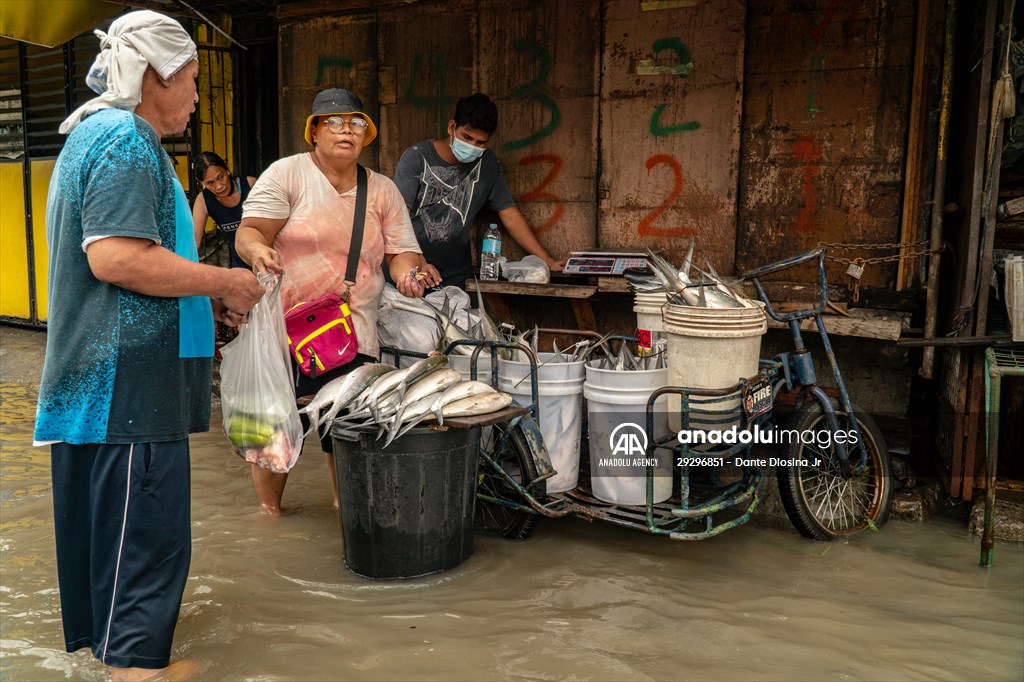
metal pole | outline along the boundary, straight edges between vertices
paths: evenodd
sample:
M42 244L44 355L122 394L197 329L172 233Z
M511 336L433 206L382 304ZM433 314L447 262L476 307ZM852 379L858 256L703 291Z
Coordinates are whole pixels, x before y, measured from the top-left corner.
M952 101L955 25L958 0L947 0L939 123L938 130L937 158L934 178L930 227L930 246L931 254L929 258L924 337L934 338L937 327L939 281L941 261L938 249L942 244L944 198L947 168L948 138ZM934 377L935 348L930 346L924 348L920 376L929 379Z
M40 321L37 301L34 234L31 159L30 149L27 83L27 55L25 43L18 42L18 63L21 113L22 117L22 138L23 154L22 163L23 193L25 224L28 287L29 299L29 320L31 324L38 325Z
M1001 375L993 351L990 347L985 353L985 378L987 422L986 437L985 475L986 479L983 530L980 553L980 566L991 567L993 563L996 471L999 446L999 418Z

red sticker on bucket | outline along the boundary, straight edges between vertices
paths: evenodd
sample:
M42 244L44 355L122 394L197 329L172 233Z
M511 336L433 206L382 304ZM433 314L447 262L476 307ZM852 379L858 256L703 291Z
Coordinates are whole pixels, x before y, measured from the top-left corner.
M650 330L642 329L637 329L637 344L639 348L650 350L652 347L652 333Z

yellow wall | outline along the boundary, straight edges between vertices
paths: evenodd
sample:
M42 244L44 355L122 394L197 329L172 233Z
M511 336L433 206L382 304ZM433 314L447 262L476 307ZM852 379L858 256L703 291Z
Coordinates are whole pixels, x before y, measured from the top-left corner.
M49 184L56 161L56 159L36 161L31 162L34 251L37 312L40 320L46 320L48 307L48 248L46 236L46 217L45 213Z
M0 315L29 321L30 317L27 255L26 222L21 162L0 163ZM48 251L46 237L45 212L49 183L55 163L53 159L31 162L34 254L37 311L40 321L47 320L48 292ZM187 156L181 155L172 158L175 170L184 188L188 191L189 169Z
M30 297L22 161L0 162L0 315L30 321ZM215 150L232 165L233 84L230 53L220 53L215 60L204 59L202 76L216 83L224 82L224 88L212 89L213 106L206 105L206 112L213 111L212 120L200 120L203 127L202 139L209 141L209 149ZM45 225L45 210L48 188L55 160L31 161L33 232L37 314L42 322L47 318L48 295L47 280L48 254ZM174 169L187 193L192 179L188 156L178 155L172 158ZM203 27L199 39L200 44L221 45L224 41L219 35ZM213 223L208 221L207 229L213 228Z
M0 163L0 315L25 319L29 319L29 306L27 249L23 192L22 163Z

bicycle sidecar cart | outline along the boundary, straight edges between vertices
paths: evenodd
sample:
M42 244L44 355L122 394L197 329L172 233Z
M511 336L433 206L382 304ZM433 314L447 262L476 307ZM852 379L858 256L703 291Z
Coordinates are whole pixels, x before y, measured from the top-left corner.
M850 399L821 316L828 300L823 248L759 268L744 276L753 282L768 316L789 326L793 349L761 362L759 372L723 389L666 386L652 392L646 406L646 504L637 505L612 504L595 498L584 475L577 487L567 492L546 493L545 482L554 474L537 419L537 359L526 347L516 346L531 357L532 405L514 418L495 425L482 440L476 516L478 526L510 538L527 538L541 517L573 516L606 522L673 539L699 541L747 522L758 506L761 469L775 469L784 508L797 530L804 536L824 541L876 529L888 519L892 490L889 454L880 430L865 412L856 408ZM818 264L820 299L814 307L783 314L774 310L759 281L759 277L814 260ZM835 398L818 386L811 354L802 341L800 322L814 319L836 384ZM655 404L663 395L678 395L680 432L704 436L685 439L675 433L658 437L654 427ZM775 407L779 394L793 394L795 409L784 424ZM657 476L672 476L672 495L658 503L654 494ZM491 352L493 378L497 379L497 347L513 345L485 343L474 350L472 363L485 348ZM713 436L728 425L734 436L730 441Z

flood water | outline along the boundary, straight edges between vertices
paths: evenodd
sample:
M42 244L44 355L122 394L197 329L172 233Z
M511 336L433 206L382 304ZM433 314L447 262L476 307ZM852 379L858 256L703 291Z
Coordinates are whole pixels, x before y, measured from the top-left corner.
M545 521L525 543L477 535L474 556L457 569L423 579L382 583L357 577L344 568L340 532L321 453L308 447L291 477L284 497L290 513L274 520L258 513L247 464L229 451L219 430L193 438L193 556L172 657L193 659L203 666L196 680L397 680L401 679L660 680L1024 680L1024 546L999 542L992 570L977 567L979 543L958 519L934 519L922 524L892 521L877 534L844 543L814 543L786 530L749 524L704 542L690 543L661 539L602 524L569 519ZM48 449L30 447L35 391L18 384L2 384L2 457L0 463L0 677L4 680L106 680L105 669L87 652L64 654L54 555Z

